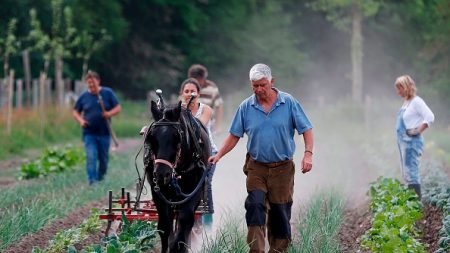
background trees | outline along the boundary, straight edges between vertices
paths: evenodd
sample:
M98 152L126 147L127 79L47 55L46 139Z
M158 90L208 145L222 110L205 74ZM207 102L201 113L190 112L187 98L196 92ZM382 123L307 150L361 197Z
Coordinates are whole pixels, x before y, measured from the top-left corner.
M68 7L72 11L74 28L78 37L70 52L73 57L65 57L62 72L65 77L79 78L88 67L99 71L105 84L123 92L126 97L142 99L148 90L164 87L167 94L176 92L180 81L186 77L187 68L193 63L203 63L209 68L211 78L219 83L225 93L246 88L248 67L257 62L265 62L273 66L277 84L289 90L299 91L315 99L319 96L332 99L351 95L357 101L363 100L365 95L378 96L396 96L391 86L396 76L407 73L415 78L424 96L434 96L439 99L435 107L448 108L450 103L442 103L450 94L450 32L450 0L387 1L315 0L259 1L177 0L121 1L60 0L61 10ZM29 9L35 9L43 32L51 34L57 20L52 14L55 9L51 1L35 0L0 0L0 34L6 34L10 20L17 19L16 37L25 38L32 28L30 24ZM42 67L43 52L30 52L31 74L37 76ZM16 70L16 77L25 76L20 54L10 57L10 67ZM49 77L55 73L55 66L51 63ZM67 49L70 43L62 43Z

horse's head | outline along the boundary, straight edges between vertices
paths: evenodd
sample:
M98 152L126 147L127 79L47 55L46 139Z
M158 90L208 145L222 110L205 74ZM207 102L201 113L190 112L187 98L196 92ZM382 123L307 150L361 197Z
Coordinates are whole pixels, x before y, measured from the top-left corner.
M162 112L152 100L151 109L155 122L151 127L148 134L148 141L150 142L150 146L154 156L154 179L159 186L167 185L170 181L175 168L177 165L180 155L182 136L182 132L179 120L181 112L181 102L173 108L167 108Z

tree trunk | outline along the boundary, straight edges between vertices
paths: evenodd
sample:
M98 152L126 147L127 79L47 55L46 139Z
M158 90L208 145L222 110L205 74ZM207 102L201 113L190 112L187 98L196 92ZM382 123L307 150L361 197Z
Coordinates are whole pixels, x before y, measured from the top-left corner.
M83 82L85 81L85 77L87 73L88 69L88 61L89 60L85 59L84 58L82 68L82 72L81 81Z
M55 82L57 97L58 105L61 109L64 105L64 82L62 76L63 66L63 62L61 57L60 56L56 56L55 59Z
M25 90L26 104L27 107L30 107L31 103L31 73L30 69L29 52L28 50L24 50L22 53L22 57L24 73Z
M46 99L45 98L45 90L46 74L45 72L41 72L40 74L39 83L39 89L40 93L39 100L39 105L40 131L40 135L41 139L44 139L45 118L45 103Z
M10 135L11 134L12 124L12 116L13 104L13 100L14 74L14 70L10 70L9 76L7 81L8 89L8 102L7 107L8 105L7 114L7 120L6 131L7 135Z
M4 62L3 67L4 71L4 75L5 81L8 77L9 64L9 57L6 53L4 56Z
M16 108L22 108L23 103L23 80L21 79L17 79L16 82Z
M362 26L362 14L360 6L358 0L354 0L352 6L352 32L351 47L352 69L352 96L353 100L357 102L361 102L362 100L363 82L362 84L363 75L362 71L363 49Z

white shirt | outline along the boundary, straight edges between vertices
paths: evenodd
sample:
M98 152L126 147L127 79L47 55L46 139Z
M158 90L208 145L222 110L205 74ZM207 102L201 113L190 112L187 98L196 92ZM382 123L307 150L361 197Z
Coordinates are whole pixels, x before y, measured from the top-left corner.
M217 152L217 148L213 140L211 130L211 118L208 122L206 127L208 132L209 139L211 144L211 148L212 152ZM199 103L199 107L195 116L193 117L200 118L203 112L203 111L205 104L201 103Z
M434 114L424 101L423 99L418 96L414 96L411 100L405 101L401 109L405 109L403 116L404 123L406 128L409 129L417 128L424 123L428 125L429 128L434 121Z

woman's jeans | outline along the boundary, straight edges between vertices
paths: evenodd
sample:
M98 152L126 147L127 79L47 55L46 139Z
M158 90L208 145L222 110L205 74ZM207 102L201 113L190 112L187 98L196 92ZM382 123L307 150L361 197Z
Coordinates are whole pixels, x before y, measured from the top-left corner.
M411 137L406 135L406 134L398 134L398 145L400 153L402 173L403 178L408 185L420 184L420 175L419 171L420 161L423 151L423 137L420 135Z
M99 181L103 180L105 173L106 175L109 157L109 153L110 141L111 137L108 135L93 135L85 134L83 138L86 154L86 169L88 177L89 184ZM99 161L98 168L97 167L97 160Z

